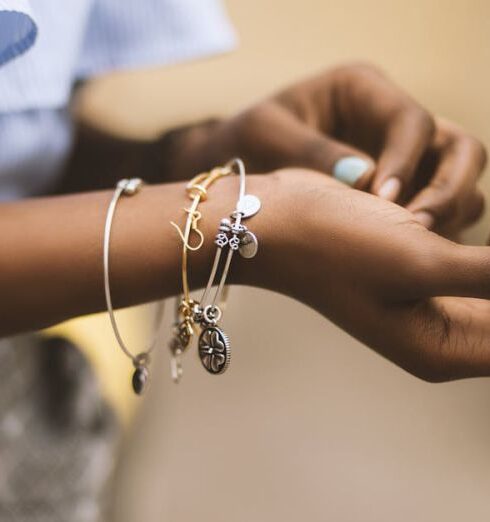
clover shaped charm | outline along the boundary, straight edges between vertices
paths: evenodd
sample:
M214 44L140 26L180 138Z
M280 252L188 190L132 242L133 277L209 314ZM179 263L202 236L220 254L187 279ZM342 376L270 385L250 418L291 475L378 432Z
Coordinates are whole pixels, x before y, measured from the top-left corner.
M203 330L199 338L198 347L200 360L207 371L212 374L221 374L228 368L230 361L231 353L229 340L226 334L216 326L210 326Z

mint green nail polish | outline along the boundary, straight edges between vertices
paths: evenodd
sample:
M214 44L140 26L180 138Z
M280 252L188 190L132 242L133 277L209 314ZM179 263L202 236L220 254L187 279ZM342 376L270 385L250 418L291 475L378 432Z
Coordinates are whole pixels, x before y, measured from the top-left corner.
M372 167L371 163L359 157L353 156L349 156L340 159L335 164L333 168L333 176L338 180L348 185L352 186Z

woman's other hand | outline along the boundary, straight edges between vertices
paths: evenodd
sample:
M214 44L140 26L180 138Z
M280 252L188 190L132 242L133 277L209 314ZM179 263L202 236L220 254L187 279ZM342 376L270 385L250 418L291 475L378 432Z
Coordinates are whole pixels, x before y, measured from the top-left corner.
M222 163L235 155L242 156L251 172L263 172L290 166L306 167L330 174L347 184L406 206L418 221L428 228L448 236L454 235L466 226L476 221L483 211L484 199L476 183L485 165L486 153L482 144L453 123L435 117L374 67L363 64L354 64L335 68L292 86L227 120L208 124L191 133L192 148L183 147L181 153L186 178L198 170Z

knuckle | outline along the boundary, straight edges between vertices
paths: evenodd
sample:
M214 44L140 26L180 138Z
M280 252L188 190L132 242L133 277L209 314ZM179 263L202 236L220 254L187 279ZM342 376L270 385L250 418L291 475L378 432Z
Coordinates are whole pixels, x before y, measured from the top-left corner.
M434 118L431 114L418 104L415 104L410 107L408 112L409 116L417 127L419 133L423 135L427 140L432 139L436 132L436 123Z
M469 225L476 222L480 219L484 212L486 203L484 194L481 190L477 189L472 196L465 208L464 213L464 225Z
M428 210L435 215L438 220L447 221L456 217L460 211L460 207L459 194L453 190L442 180L434 180L431 185L430 197L427 198L427 207L422 210Z
M423 303L417 309L413 319L418 334L412 341L411 346L407 346L407 352L414 354L407 364L405 369L415 376L424 381L432 383L438 383L450 381L458 378L464 369L455 356L453 328L449 316L442 310L436 310L428 304Z
M433 276L437 273L440 268L440 253L433 252L433 249L426 246L426 248L421 248L419 245L418 248L413 250L408 260L410 264L413 276L413 280L417 282L419 286L429 286L432 284Z
M473 136L464 134L453 138L454 148L455 151L466 156L471 161L472 169L476 172L474 173L480 175L487 165L488 155L485 145L477 138Z
M266 101L263 101L245 110L237 117L240 123L240 128L254 128L262 123L264 118L267 114L270 109L270 102Z
M419 119L419 126L423 129L427 136L431 138L435 135L436 131L436 123L432 115L424 109L420 108L418 117Z
M302 146L301 157L305 159L305 162L309 165L327 165L331 162L329 157L329 152L327 144L324 138L320 136L314 136L304 141Z
M243 154L253 151L258 149L256 144L264 137L264 133L267 132L267 123L274 120L274 114L276 110L276 106L274 102L270 101L264 101L244 110L233 119L233 124L228 127L228 139L239 144L244 150Z
M488 154L487 150L485 146L478 138L470 137L470 146L476 159L480 172L484 170L488 160Z
M422 245L419 241L406 244L405 252L399 252L398 258L397 269L399 276L397 290L403 292L404 295L412 295L415 290L416 295L422 290L430 288L433 284L434 276L437 275L439 268L440 253L434 253L430 244L426 243Z

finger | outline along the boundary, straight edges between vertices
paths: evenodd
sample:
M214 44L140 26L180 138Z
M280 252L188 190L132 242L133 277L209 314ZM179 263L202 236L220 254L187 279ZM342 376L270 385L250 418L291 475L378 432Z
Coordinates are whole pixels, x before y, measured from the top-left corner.
M372 192L385 199L392 201L398 201L404 189L408 188L423 154L432 141L435 129L435 125L430 115L414 103L409 105L388 123L385 140L382 151L378 160L376 172L372 186Z
M403 240L404 250L402 262L397 264L398 278L386 289L382 289L388 299L400 300L401 295L406 302L436 297L444 296L477 298L490 300L490 247L470 246L455 243L436 234L426 230L413 222L412 233L408 233L411 228L407 228Z
M438 297L401 303L395 306L391 303L384 304L360 301L361 319L349 331L378 352L413 375L431 382L438 382L473 376L490 375L490 320L490 302L484 300L453 297Z
M244 126L252 130L254 155L261 158L263 169L268 170L280 167L297 166L305 167L331 174L343 183L362 190L368 188L375 170L375 162L369 155L352 146L324 135L319 131L309 126L285 108L274 102L263 103L260 108L255 108L250 116L254 120Z
M419 294L429 296L440 296L469 297L490 300L490 247L458 245L435 234L431 234L435 239L432 245L431 259L427 260L425 274L421 276L423 283Z
M490 312L490 303L484 300L452 297L432 298L412 308L405 319L405 327L402 327L403 337L400 341L405 353L410 353L410 357L405 357L404 362L407 369L419 377L432 382L440 382L464 378L490 375L490 323L488 319Z
M469 226L473 224L479 220L483 214L485 207L485 197L482 191L476 188L472 193L467 199L467 203L464 205L465 209L462 221L462 226Z
M462 224L480 216L483 209L483 200L480 194L474 188L477 180L484 168L486 160L485 149L478 141L470 137L464 137L450 141L442 153L442 158L429 185L418 193L406 207L414 213L416 219L430 229L437 228L441 223L459 220Z

